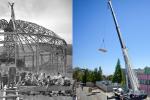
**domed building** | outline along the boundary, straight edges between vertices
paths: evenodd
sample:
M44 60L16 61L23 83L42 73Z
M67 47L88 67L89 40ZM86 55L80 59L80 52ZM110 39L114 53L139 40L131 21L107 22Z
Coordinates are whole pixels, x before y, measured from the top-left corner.
M64 73L68 72L65 70L69 69L68 66L71 67L72 53L67 53L71 51L72 47L68 49L67 50L68 46L65 40L59 36L54 32L41 26L31 22L21 20L17 20L16 21L13 7L14 3L10 4L11 8L11 18L9 22L8 22L4 19L0 19L0 30L4 31L0 33L0 34L3 38L1 42L0 40L1 46L0 60L4 65L4 62L6 66L10 64L15 64L18 70L24 70L36 72L54 73L61 72L59 73ZM66 56L69 55L71 56Z

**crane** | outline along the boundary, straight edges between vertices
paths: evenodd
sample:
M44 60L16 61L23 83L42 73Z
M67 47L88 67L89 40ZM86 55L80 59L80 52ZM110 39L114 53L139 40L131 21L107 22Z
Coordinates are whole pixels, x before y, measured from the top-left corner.
M110 8L111 12L115 25L117 33L121 47L123 55L124 61L125 61L126 77L126 86L128 90L129 88L128 83L130 83L130 88L131 92L130 90L127 94L129 94L129 98L131 99L135 99L134 100L138 98L138 100L144 99L148 96L144 93L142 93L144 92L140 90L139 87L138 79L137 79L136 75L132 69L132 65L130 61L127 49L124 42L123 41L123 40L119 26L114 10L112 6L112 4L111 0L109 0L108 3L108 4Z

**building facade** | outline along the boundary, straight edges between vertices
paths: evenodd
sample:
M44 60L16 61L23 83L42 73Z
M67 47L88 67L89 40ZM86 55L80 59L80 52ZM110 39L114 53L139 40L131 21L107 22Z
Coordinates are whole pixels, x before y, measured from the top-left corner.
M150 67L145 67L143 73L139 72L141 73L137 73L138 81L139 79L140 89L143 90L150 95Z

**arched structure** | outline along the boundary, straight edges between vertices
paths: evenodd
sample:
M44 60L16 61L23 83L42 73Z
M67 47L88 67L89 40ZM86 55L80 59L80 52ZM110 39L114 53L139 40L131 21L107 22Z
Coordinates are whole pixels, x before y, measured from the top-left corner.
M13 5L14 4L10 4L11 6L11 18L9 22L8 23L5 19L1 19L0 22L0 29L4 31L5 32L0 32L0 35L5 37L4 38L0 43L3 44L3 53L2 51L1 55L5 55L9 62L10 59L16 59L16 65L20 59L22 61L25 63L25 67L31 68L33 71L33 69L37 71L43 71L62 72L64 73L65 72L66 60L66 56L67 44L65 40L61 38L55 33L54 32L43 27L34 23L21 20L15 20L14 16Z

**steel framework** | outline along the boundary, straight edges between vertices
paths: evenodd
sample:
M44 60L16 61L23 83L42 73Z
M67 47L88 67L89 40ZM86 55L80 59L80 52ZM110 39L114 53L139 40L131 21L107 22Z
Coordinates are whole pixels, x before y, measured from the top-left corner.
M52 31L34 23L21 20L15 20L15 16L13 8L14 3L10 3L11 9L11 18L9 22L8 23L5 19L1 19L0 22L0 29L4 31L5 32L0 32L0 35L5 37L4 38L4 39L0 41L1 44L3 44L3 48L4 48L2 53L4 54L5 53L8 58L14 58L16 64L17 59L23 59L25 62L27 67L31 66L35 68L36 66L37 70L37 71L41 70L44 68L51 70L52 72L57 71L61 72L65 72L66 60L66 56L67 44L65 40L60 37Z

